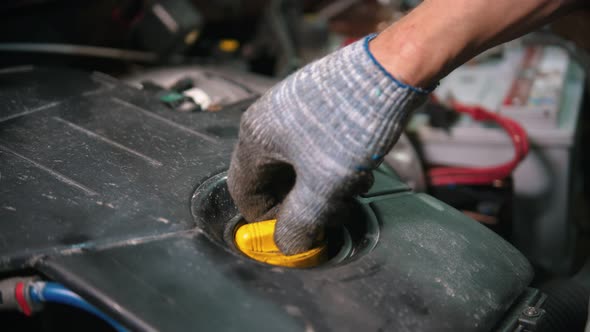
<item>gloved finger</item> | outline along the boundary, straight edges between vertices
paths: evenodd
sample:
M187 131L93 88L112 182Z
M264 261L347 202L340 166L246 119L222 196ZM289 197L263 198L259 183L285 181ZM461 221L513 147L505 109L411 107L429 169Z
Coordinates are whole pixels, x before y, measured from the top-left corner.
M277 218L274 239L278 247L284 254L291 255L306 251L315 246L318 241L322 240L324 226L328 223L329 217L337 206L336 202L331 202L324 197L315 193L300 181L297 181L292 191L290 192L282 203Z
M276 215L276 207L284 198L293 186L295 179L295 174L291 166L265 150L259 145L253 142L241 140L234 151L231 162L227 182L229 191L238 209L244 218L249 221L255 221Z
M317 190L313 190L302 180L298 181L282 203L277 216L277 223L275 229L275 242L280 250L285 254L290 255L306 251L314 247L319 241L323 240L325 226L336 223L341 218L335 218L339 211L344 211L348 200L354 195L367 192L375 181L371 171L363 171L355 174L350 179L343 179L337 184L323 184L331 188L320 194ZM321 182L318 178L317 183Z

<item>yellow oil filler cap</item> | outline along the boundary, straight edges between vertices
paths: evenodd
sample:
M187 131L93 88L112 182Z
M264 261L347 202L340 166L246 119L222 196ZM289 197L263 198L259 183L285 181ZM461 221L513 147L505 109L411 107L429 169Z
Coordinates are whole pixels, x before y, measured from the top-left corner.
M327 246L325 243L319 246L305 252L293 255L286 255L280 252L274 241L274 235L276 220L268 220L264 221L245 224L237 228L235 235L235 243L238 249L251 258L269 264L288 267L293 267L304 268L318 265L325 261L327 257Z

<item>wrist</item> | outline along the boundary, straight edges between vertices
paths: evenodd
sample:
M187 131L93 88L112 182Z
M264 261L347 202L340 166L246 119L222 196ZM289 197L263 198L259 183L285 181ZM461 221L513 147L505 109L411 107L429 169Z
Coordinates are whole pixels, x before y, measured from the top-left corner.
M389 61L384 63L389 66L385 67L383 63L376 58L372 49L371 48L371 43L376 36L374 35L370 35L363 41L364 45L364 49L368 56L376 67L386 76L393 82L395 82L397 86L408 89L421 94L427 94L431 92L433 88L431 87L434 85L422 85L416 84L411 80L404 80L405 75L401 72L396 70L392 70ZM427 88L423 88L422 86L427 86Z
M395 78L404 83L415 87L430 88L436 85L438 81L448 73L453 57L452 49L448 46L441 43L425 41L425 36L417 36L413 33L408 31L404 31L403 27L393 26L383 32L369 43L369 50L382 67Z
M408 84L415 86L432 87L455 67L462 57L464 52L469 45L473 32L456 22L461 22L461 18L469 15L465 12L467 6L458 6L462 3L470 0L454 0L456 8L462 8L445 15L440 14L448 10L449 1L426 1L400 20L379 34L370 44L370 50L383 67L394 76Z

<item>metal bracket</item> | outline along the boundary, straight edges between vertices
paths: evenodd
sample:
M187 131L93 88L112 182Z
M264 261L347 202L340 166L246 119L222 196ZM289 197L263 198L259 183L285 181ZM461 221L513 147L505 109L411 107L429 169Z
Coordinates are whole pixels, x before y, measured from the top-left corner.
M514 331L517 332L532 332L536 331L538 327L541 323L546 313L541 307L547 298L548 295L542 294L533 306L528 306L523 310L518 318L518 325Z

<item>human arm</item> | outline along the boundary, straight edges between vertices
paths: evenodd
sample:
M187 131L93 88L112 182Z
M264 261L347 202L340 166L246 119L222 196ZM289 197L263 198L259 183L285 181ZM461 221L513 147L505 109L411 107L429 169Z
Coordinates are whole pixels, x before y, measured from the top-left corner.
M427 0L400 20L382 32L370 45L370 50L385 69L401 81L414 86L431 86L437 82L453 70L476 55L494 46L518 37L578 7L587 6L584 0L499 0L491 2L486 0Z
M278 217L274 241L285 254L294 254L310 248L321 234L323 227L332 221L334 213L342 207L346 199L367 189L371 181L371 170L375 168L397 140L411 111L426 99L430 87L454 68L488 47L517 36L547 21L574 6L573 1L521 0L516 8L514 1L500 0L493 2L482 0L429 0L374 39L368 38L353 44L305 67L278 84L247 110L242 118L239 141L232 158L228 181L229 190L243 216L249 221Z

